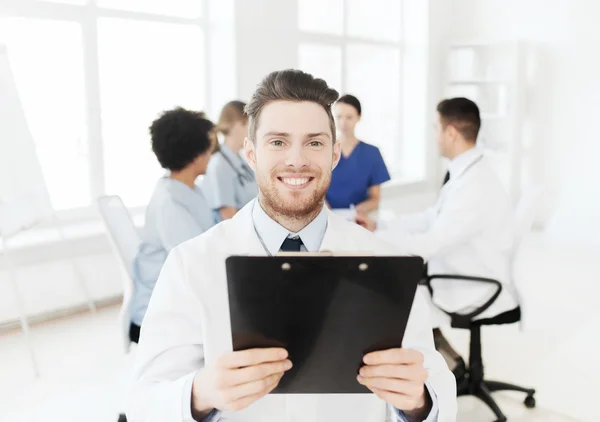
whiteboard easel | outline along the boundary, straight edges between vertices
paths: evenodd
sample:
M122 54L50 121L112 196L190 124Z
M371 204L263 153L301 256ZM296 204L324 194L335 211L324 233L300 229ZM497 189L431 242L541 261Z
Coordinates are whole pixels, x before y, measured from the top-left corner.
M0 194L0 241L1 251L6 258L10 282L12 286L18 306L20 325L31 356L35 377L39 376L39 368L34 351L27 314L19 287L16 270L8 240L43 222L49 222L58 230L61 241L67 240L62 227L51 204L50 198L37 155L33 138L30 132L12 72L6 47L0 43ZM88 291L77 263L72 259L73 270L83 292L87 304L92 313L97 309Z

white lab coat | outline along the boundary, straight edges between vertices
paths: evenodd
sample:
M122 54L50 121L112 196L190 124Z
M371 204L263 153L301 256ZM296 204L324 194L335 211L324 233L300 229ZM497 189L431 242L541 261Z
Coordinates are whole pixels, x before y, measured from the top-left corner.
M198 237L182 244L172 251L157 282L143 325L135 369L135 382L127 415L130 422L189 422L190 392L194 374L206 364L211 365L219 355L232 351L226 280L225 259L231 255L262 255L266 254L254 231L251 218L252 201L232 219L225 221ZM268 395L243 411L222 413L221 420L253 422L311 421L382 422L389 419L388 406L374 395ZM439 421L450 422L456 419L456 391L455 380L442 358L434 349L428 308L422 296L418 295L414 303L405 335L404 346L421 351L425 357L425 365L429 372L428 383L436 396L439 409ZM391 255L391 248L368 231L328 211L328 224L321 250L372 253L378 255Z
M490 160L477 147L466 152L450 163L451 178L442 189L435 205L424 212L402 217L387 224L378 234L383 238L398 246L400 250L421 256L428 261L429 274L454 274L490 278L500 281L503 285L502 293L489 309L475 319L490 317L518 307L511 271L513 248L515 243L514 222L514 212L506 192ZM486 302L496 288L485 284L454 280L433 280L432 284L434 291L433 303L451 312L466 312ZM434 327L448 322L448 316L433 308L432 313ZM431 300L427 292L427 299Z

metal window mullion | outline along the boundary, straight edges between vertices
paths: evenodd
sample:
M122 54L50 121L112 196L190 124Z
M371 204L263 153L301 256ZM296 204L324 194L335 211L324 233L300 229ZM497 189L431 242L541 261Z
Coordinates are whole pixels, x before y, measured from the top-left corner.
M399 116L403 116L397 120L399 140L398 138L398 148L396 151L397 168L402 166L402 160L405 148L405 142L407 142L404 136L404 122L407 117L404 113L406 109L405 106L404 90L405 78L405 70L406 62L405 58L406 54L406 43L404 34L405 28L404 29L405 17L405 0L400 0L400 24L399 33L400 41L398 47L399 47L400 63L399 86L398 98L400 99L399 104Z
M342 91L341 96L343 93L348 91L347 86L347 57L348 39L347 35L348 17L348 0L343 0L342 9L343 13L342 28L342 37L341 56L342 70L341 89Z
M84 64L84 73L86 104L86 112L90 190L92 205L98 196L105 194L105 178L104 151L101 116L100 82L99 69L98 26L98 16L96 6L92 2L86 6L86 14L82 25Z
M212 46L211 28L212 22L210 16L210 7L209 0L204 0L203 5L203 15L204 19L203 21L199 19L196 21L198 26L201 28L204 42L204 55L203 62L205 78L204 83L205 100L204 111L210 115L212 103L212 96L211 89L213 74L209 61L211 60Z

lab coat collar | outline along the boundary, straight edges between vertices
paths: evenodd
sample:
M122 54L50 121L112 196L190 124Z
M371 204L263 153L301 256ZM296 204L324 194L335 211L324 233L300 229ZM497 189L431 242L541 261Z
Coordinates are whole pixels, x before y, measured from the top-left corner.
M258 200L254 199L245 206L229 221L234 231L240 234L239 240L236 245L234 254L243 255L266 256L267 254L254 230L252 222L252 214L254 205ZM334 213L325 206L319 218L327 218L327 225L319 248L314 250L323 251L329 251L346 250L348 246L352 244L352 239L348 239L341 224L347 224L347 221Z
M327 215L325 206L322 210L308 225L297 233L291 233L270 217L267 214L262 207L258 199L252 209L252 215L253 223L261 239L271 255L276 255L279 251L286 237L292 237L299 236L307 250L310 252L317 252L321 245L327 226Z
M464 152L453 159L450 163L448 167L450 174L450 180L454 180L460 176L468 168L477 160L483 155L483 151L479 147L474 147Z

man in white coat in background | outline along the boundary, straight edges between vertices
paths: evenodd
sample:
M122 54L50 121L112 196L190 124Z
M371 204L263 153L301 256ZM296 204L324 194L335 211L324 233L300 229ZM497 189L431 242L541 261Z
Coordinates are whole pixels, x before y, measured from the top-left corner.
M324 198L340 155L331 108L339 94L322 80L297 70L272 72L260 83L246 108L249 119L249 137L245 142L245 155L257 176L259 196L231 219L223 222L207 232L173 249L161 273L148 308L141 334L134 374L135 381L127 417L130 422L183 422L220 420L254 422L308 421L314 422L456 421L456 381L441 356L435 351L427 306L420 294L416 295L401 348L367 354L357 381L375 393L359 395L269 395L284 374L293 365L284 349L256 349L232 352L225 261L231 255L273 256L281 250L351 252L379 255L392 255L391 247L363 228L332 213L324 206Z
M449 274L489 278L500 281L503 286L501 294L491 306L475 318L490 318L518 307L511 276L511 255L514 245L514 212L507 193L490 160L476 144L481 124L479 108L473 101L465 98L451 98L438 103L435 129L437 145L442 156L449 159L448 171L435 205L424 212L402 216L378 229L376 223L368 218L358 217L357 222L397 246L400 251L407 250L428 260L429 275ZM431 282L434 292L433 303L450 312L467 313L484 304L493 294L496 288L488 284L446 279L438 279ZM456 366L455 374L457 378L464 373L464 363L441 334L439 327L449 324L449 317L435 306L431 308L436 346L449 362L449 366Z

